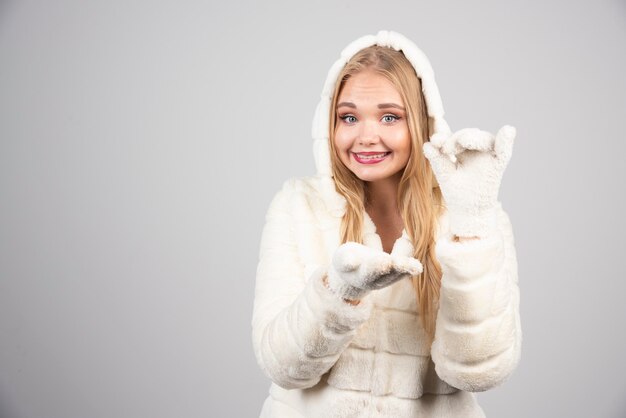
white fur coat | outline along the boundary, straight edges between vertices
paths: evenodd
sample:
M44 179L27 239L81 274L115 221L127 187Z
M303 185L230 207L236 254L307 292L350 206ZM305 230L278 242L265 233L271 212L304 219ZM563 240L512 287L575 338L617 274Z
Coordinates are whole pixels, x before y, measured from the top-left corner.
M324 128L328 122L323 116L329 102L330 88L343 64L360 49L375 43L401 49L413 64L422 82L434 133L448 130L430 65L423 54L414 44L395 32L380 31L377 35L360 38L346 48L329 73L313 125L314 149L318 172L316 176L289 179L274 197L268 210L261 240L252 323L253 346L259 366L272 381L269 394L262 408L261 418L310 417L320 418L333 417L484 417L472 392L483 391L500 384L513 372L520 358L521 336L516 256L512 227L508 216L498 203L498 227L484 239L454 242L447 230L447 214L443 214L437 234L436 254L443 270L440 303L434 343L429 347L419 320L413 287L408 279L371 293L355 306L346 303L323 286L321 281L334 251L339 245L339 230L346 202L334 189ZM370 217L364 212L364 244L382 251L381 240ZM391 252L412 256L413 248L405 230Z

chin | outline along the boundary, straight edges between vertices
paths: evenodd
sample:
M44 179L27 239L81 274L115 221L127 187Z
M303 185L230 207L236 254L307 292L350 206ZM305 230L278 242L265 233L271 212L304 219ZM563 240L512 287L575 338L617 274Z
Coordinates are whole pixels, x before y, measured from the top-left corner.
M402 175L403 169L385 170L374 170L376 169L368 170L363 170L362 167L358 167L358 169L352 170L356 177L365 182L374 182L384 180L393 177Z
M354 174L361 180L367 182L372 182L385 179L385 178L390 177L389 176L376 173L358 173L358 172Z

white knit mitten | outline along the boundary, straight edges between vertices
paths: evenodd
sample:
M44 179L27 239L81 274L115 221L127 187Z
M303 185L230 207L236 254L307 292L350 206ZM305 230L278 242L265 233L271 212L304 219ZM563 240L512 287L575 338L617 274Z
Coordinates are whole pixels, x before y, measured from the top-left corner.
M354 300L360 299L372 290L384 288L403 278L420 274L423 269L422 264L415 258L386 253L355 242L348 242L341 245L336 249L328 270L328 288L332 291L345 299Z
M497 226L496 207L499 189L504 171L511 157L516 130L513 126L505 125L497 133L495 137L488 132L473 128L462 129L454 133L439 133L434 135L429 142L423 144L424 155L429 161L439 184L448 209L450 230L452 234L462 237L485 237Z

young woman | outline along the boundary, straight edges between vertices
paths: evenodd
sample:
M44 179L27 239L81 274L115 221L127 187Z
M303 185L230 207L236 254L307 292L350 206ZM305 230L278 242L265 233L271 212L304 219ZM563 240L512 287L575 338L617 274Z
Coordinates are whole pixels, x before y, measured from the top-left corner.
M494 135L471 127L452 133L443 117L444 112L430 63L417 46L397 32L381 31L376 35L361 37L346 47L330 70L313 120L314 153L318 175L287 180L271 202L261 240L252 323L254 351L261 369L273 381L260 417L484 417L472 392L485 391L503 382L513 372L520 358L521 338L516 254L511 223L497 198L502 176L511 156L516 129L506 125Z

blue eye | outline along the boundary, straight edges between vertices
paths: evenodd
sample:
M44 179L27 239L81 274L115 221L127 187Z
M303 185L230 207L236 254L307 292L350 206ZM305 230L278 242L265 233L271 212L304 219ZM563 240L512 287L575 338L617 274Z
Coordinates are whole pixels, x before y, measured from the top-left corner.
M390 114L388 115L384 115L383 118L384 121L389 123L394 122L394 121L399 119L400 118L395 115ZM392 119L387 119L387 118L391 118Z
M356 122L356 118L352 115L343 115L345 116L340 116L340 119L347 123L352 123Z

